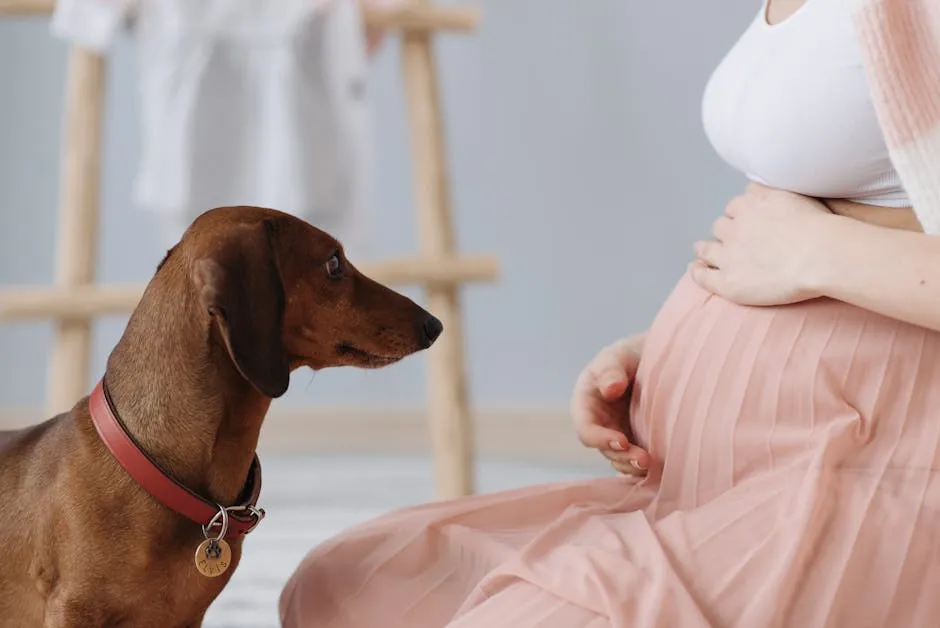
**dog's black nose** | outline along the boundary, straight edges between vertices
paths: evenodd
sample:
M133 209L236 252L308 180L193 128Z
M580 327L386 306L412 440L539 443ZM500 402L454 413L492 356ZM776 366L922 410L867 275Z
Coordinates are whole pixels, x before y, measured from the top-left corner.
M428 348L433 344L443 331L443 325L441 321L435 317L429 314L425 319L422 325L420 334L423 348Z

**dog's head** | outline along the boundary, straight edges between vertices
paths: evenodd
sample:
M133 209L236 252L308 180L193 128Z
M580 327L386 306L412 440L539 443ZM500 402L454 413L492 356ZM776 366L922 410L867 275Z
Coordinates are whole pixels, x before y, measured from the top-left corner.
M341 244L329 234L289 214L257 207L225 207L208 211L194 221L178 246L190 261L191 276L197 299L240 374L262 394L276 399L288 388L290 370L303 366L317 369L340 366L380 368L431 346L443 330L441 322L409 298L363 275L345 256Z

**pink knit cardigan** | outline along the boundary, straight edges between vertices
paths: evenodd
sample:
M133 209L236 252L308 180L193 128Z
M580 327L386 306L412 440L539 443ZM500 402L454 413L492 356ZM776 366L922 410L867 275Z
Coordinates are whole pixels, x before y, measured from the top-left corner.
M916 214L926 233L940 236L940 0L858 0L855 16L875 106L893 163L910 198Z

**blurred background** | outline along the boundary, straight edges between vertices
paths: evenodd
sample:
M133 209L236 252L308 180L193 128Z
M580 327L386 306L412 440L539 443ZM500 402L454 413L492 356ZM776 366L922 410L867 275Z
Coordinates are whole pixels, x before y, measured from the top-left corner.
M729 0L717 8L706 3L534 0L467 0L482 10L481 28L470 34L439 35L436 46L450 172L451 198L459 251L496 254L502 267L499 281L468 286L463 292L468 376L478 442L478 491L610 473L605 464L580 449L568 427L567 404L577 371L608 341L646 329L690 259L690 248L745 182L713 153L700 126L700 100L708 75L761 5L757 0ZM297 371L288 394L276 402L264 430L265 495L269 518L246 545L246 557L231 586L211 610L207 626L275 626L275 601L281 583L311 545L346 526L387 509L433 498L425 419L427 357L419 354L382 371ZM48 17L0 19L0 286L48 284L53 281L67 44L50 36ZM134 36L123 33L109 52L98 281L145 282L166 250L152 215L135 206L132 190L140 144ZM375 257L412 255L417 249L409 137L397 36L389 36L370 61L369 88L373 129ZM38 421L42 418L51 332L49 322L0 324L0 427ZM127 318L107 317L96 322L92 372L97 377ZM421 290L403 290L420 301Z

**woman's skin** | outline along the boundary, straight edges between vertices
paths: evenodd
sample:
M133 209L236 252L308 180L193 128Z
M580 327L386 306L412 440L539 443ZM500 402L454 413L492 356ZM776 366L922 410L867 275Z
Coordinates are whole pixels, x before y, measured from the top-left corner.
M646 332L619 340L604 348L584 367L576 381L571 402L571 413L577 435L581 443L588 448L597 449L619 473L643 476L651 463L651 457L646 451L631 443L628 414L629 386L636 373Z
M765 14L765 18L768 23L772 25L778 24L792 16L807 0L769 0Z
M748 305L778 305L822 297L838 300L895 320L940 332L940 237L909 229L887 227L872 223L873 210L853 208L854 216L845 216L848 206L834 213L824 204L804 196L751 184L744 195L734 198L713 226L712 240L695 244L697 259L690 269L691 278L703 289L737 304Z
M860 204L845 200L818 200L753 184L730 202L713 227L713 240L695 243L696 260L689 267L691 277L703 288L739 304L773 306L820 297L833 298L910 323L940 331L940 280L932 280L940 271L940 238L925 236L912 208L887 208ZM601 350L581 371L570 400L572 417L579 440L587 447L597 449L619 473L642 476L653 462L648 452L629 441L628 409L630 385L638 367L646 332L616 341ZM807 0L769 0L765 18L770 25L779 24L793 15Z

